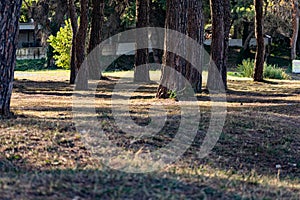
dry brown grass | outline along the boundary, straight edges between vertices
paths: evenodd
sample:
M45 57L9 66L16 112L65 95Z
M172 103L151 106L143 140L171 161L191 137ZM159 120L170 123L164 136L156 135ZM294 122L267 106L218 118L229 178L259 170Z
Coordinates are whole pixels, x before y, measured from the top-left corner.
M82 142L80 134L76 131L72 118L72 99L73 87L67 84L68 73L64 71L42 72L18 73L12 100L12 109L17 119L0 121L0 199L206 199L299 199L300 193L300 184L299 180L300 170L300 138L299 121L300 81L274 81L266 83L255 83L246 79L230 80L227 98L227 116L222 135L209 156L204 159L198 159L198 153L203 138L202 134L207 128L210 117L210 106L209 95L204 93L199 98L201 113L201 121L198 134L194 142L179 161L158 172L143 174L129 174L109 169L99 162ZM100 122L107 133L125 148L135 152L139 151L144 144L151 150L159 148L172 139L172 127L165 129L153 140L149 139L134 145L129 145L127 136L115 126L110 107L110 95L116 79L112 78L101 81L97 93L97 111ZM148 116L146 111L152 103L157 103L162 100L154 100L156 85L152 84L136 92L137 98L131 100L131 116L138 124L147 124ZM172 123L178 121L178 109L174 100L164 100L170 109L169 114ZM280 169L275 166L281 165Z

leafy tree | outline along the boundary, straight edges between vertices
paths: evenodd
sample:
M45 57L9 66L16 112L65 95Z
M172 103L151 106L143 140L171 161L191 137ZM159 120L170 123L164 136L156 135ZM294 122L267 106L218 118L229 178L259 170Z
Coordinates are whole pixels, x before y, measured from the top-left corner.
M58 0L54 1L42 0L23 0L21 12L21 16L20 21L23 22L27 22L33 19L35 27L33 38L34 42L36 42L37 34L40 34L41 38L42 45L47 48L47 63L48 67L51 65L54 55L52 47L48 45L47 40L50 35L55 35L59 31L61 26L66 18L67 6L67 0ZM41 30L37 29L39 24L41 26Z
M252 0L234 0L231 2L232 6L231 12L232 18L232 23L234 27L234 32L233 37L236 38L238 37L239 33L238 34L239 29L243 29L242 34L243 44L245 43L249 35L249 34L253 35L250 30L252 26L255 14L253 2Z
M56 65L65 69L70 69L70 53L72 42L72 32L70 20L66 20L65 22L65 26L60 28L60 30L57 34L56 36L52 35L49 37L48 41L53 48L55 53L54 58L56 61Z
M14 68L16 63L16 53L18 33L18 23L20 16L20 11L22 3L22 0L13 0L15 1L7 0L2 0L0 3L0 24L1 28L0 37L0 49L1 53L0 60L0 114L1 118L10 117L11 113L10 112L10 103L13 87L14 72Z
M23 0L22 3L21 11L20 22L27 22L31 19L29 18L33 18L34 13L34 9L36 6L36 1L34 0Z
M119 6L118 9L119 12L122 13L120 17L122 24L123 24L128 27L129 26L134 25L136 22L136 9L137 11L136 4L137 6L136 1L130 0L125 0L126 3L122 6ZM147 1L149 0L145 0Z

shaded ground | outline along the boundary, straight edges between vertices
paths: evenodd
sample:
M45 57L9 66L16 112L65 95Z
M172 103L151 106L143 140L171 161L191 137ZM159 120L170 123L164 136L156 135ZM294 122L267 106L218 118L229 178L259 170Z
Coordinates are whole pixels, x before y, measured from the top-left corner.
M211 104L209 94L203 93L198 97L201 113L201 119L198 133L193 143L180 160L158 171L144 174L126 173L107 168L94 157L88 147L81 141L84 136L77 133L72 116L72 101L73 87L67 84L67 72L50 72L55 74L40 73L18 74L12 101L12 108L17 118L0 122L0 199L189 199L299 199L300 193L300 184L299 180L300 170L300 132L299 128L300 98L300 81L274 81L267 83L255 83L246 79L229 80L229 89L227 96L227 114L224 129L217 143L208 157L200 160L198 153L208 127L211 115ZM110 80L101 81L96 92L96 106L97 118L101 127L110 138L120 147L132 152L136 155L143 151L154 151L163 147L174 138L180 119L180 110L178 102L169 99L164 101L154 99L157 85L151 84L140 87L131 99L130 113L133 120L140 125L144 126L149 123L149 117L160 118L148 113L151 104L159 104L163 102L168 111L168 123L159 133L152 137L145 137L140 140L135 141L117 126L110 105L111 92L117 79L110 76ZM120 97L128 95L124 93Z

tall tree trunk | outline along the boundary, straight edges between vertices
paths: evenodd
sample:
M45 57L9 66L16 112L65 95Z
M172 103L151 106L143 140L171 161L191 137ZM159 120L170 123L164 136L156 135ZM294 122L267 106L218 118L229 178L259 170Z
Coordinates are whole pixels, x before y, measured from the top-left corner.
M89 53L102 42L102 29L104 18L104 9L105 3L104 5L104 0L92 0L92 11L91 16L92 14L91 25L91 31L89 44L88 53ZM99 80L101 76L101 67L95 64L100 63L95 60L99 58L90 58L91 54L88 59L93 59L93 61L88 64L89 70L89 78L95 80Z
M104 16L104 9L105 3L104 5L104 0L92 0L92 4L91 23L91 34L89 44L88 53L89 53L96 47L101 43L102 39L102 32Z
M177 46L181 48L186 48L184 43L182 39L174 38L171 39L167 30L165 36L165 43L164 41L165 50L163 58L163 62L161 79L161 83L158 88L157 97L160 98L169 98L171 92L175 91L177 92L183 90L184 87L182 79L182 76L176 76L175 71L171 71L170 68L172 68L181 74L185 69L186 65L186 61L178 55L167 51L168 47L173 46ZM171 29L179 32L185 34L187 29L187 20L186 16L187 8L187 2L184 0L167 0L167 4L166 23L165 22L166 29Z
M149 68L148 64L149 62L149 50L143 47L147 46L148 42L148 34L143 34L145 35L136 35L136 46L137 48L135 56L135 62L134 81L137 82L148 82L150 81ZM136 28L141 28L149 26L149 13L150 7L149 0L136 0Z
M222 76L222 80L224 84L225 89L227 89L227 70L228 58L229 44L229 40L230 30L232 25L231 20L231 11L230 0L225 0L223 1L224 3L224 43L223 60L223 65Z
M78 29L78 27L77 16L75 7L74 0L68 0L68 5L69 13L71 21L72 31L72 43L71 52L70 69L70 84L74 84L78 72L76 68L76 37Z
M298 0L293 0L293 13L292 17L293 27L293 35L291 41L291 58L292 60L296 59L297 55L297 50L296 52L297 46L297 41L299 29L299 13Z
M0 114L1 118L5 118L10 117L11 113L10 112L10 104L13 87L14 71L15 64L16 60L16 53L18 33L18 29L20 13L20 9L22 4L22 0L16 0L12 2L11 0L2 0L0 3L0 25L1 29L0 36L0 93Z
M80 19L80 23L76 36L75 47L76 53L76 70L78 70L78 73L76 79L76 90L86 90L88 87L88 70L87 66L83 66L83 67L84 68L80 69L82 64L83 64L85 58L86 40L88 25L88 0L81 0L81 7L80 14L81 12Z
M193 87L195 91L201 91L201 69L198 69L200 73L189 63L184 58L166 50L179 47L181 52L186 52L186 56L190 62L197 60L199 60L199 66L201 66L201 58L196 57L201 55L201 49L190 49L186 42L186 37L180 38L172 38L168 31L166 31L165 40L165 50L163 60L161 80L156 96L159 98L168 98L173 90L179 95L186 89L186 83L183 79L187 79ZM203 42L203 28L202 3L197 0L168 0L167 5L166 24L165 22L166 29L171 29L191 37L200 44Z
M250 29L249 31L250 27L250 24L251 22L245 20L243 21L243 25L242 40L242 44L244 45L246 40L248 37L250 33Z
M203 45L204 39L204 16L202 10L203 4L202 6L202 1L192 0L188 0L188 18L187 35L196 41L197 41L198 44ZM199 63L198 68L196 70L196 66L192 66L191 63L188 63L187 69L185 77L188 79L191 84L195 92L201 92L202 86L202 74L203 54L202 49L191 49L187 51L188 55L188 60L193 62L195 63Z
M222 88L227 88L227 55L229 39L230 21L230 4L229 0L210 0L211 11L212 25L212 35L211 52L210 65L208 70L208 74L207 87L212 90L218 90Z
M265 50L264 46L263 27L263 19L264 21L263 14L263 0L254 0L255 10L255 33L257 46L255 58L254 78L254 81L263 81L263 74L264 58Z
M157 6L158 2L156 0L155 2L150 0L150 6L149 21L150 27L165 27L165 20L161 20L161 18L164 18L165 18L166 11L162 9L163 8ZM162 58L164 51L160 49L158 49L152 48L154 62L158 64L162 64ZM153 32L155 33L152 33L150 39L152 44L155 46L155 44L160 44L164 41L159 37L157 37L157 33ZM158 16L160 16L162 17L160 18L156 17Z

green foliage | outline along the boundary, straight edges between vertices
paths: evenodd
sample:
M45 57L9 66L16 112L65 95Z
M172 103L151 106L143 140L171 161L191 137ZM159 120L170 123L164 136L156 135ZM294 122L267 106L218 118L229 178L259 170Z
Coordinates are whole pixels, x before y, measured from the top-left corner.
M265 62L264 67L264 72L263 74L264 78L275 79L290 79L290 76L286 74L284 70L275 65L266 64ZM254 61L250 59L247 59L242 61L242 64L238 65L237 71L239 72L239 76L253 78L254 70Z
M33 7L34 2L35 3L37 2L34 0L23 0L22 2L21 13L19 21L22 22L27 22L31 19L29 18L34 16L29 16L31 15L30 10L32 5Z
M56 36L52 35L49 37L48 41L50 44L54 49L54 51L55 55L53 56L56 61L57 62L55 62L57 66L65 69L69 69L70 67L70 54L72 42L72 30L70 20L66 20L65 22L65 26L60 28L60 30L58 31Z
M168 93L170 99L176 99L177 97L177 92L172 90L169 90Z
M242 64L238 65L237 70L240 74L242 77L246 77L251 78L253 77L254 64L253 60L249 59L246 59L242 61Z
M160 7L164 10L166 10L166 0L152 0L153 5L154 4L158 4L159 6Z
M26 59L24 60L17 60L16 63L15 71L29 71L44 70L46 65L46 60L44 59Z
M125 24L126 26L130 26L134 24L135 24L136 18L135 20L136 16L136 6L135 2L129 2L128 6L126 7L124 12L121 16L122 25L123 24Z
M255 12L253 2L252 0L251 1L249 0L243 1L237 0L232 3L232 8L231 12L234 19L236 19L235 23L242 23L240 22L244 20L251 21L252 21L255 15Z
M275 65L266 65L265 63L264 68L264 76L265 78L276 79L285 80L290 79L290 76L286 74L284 70L283 69L278 67Z

